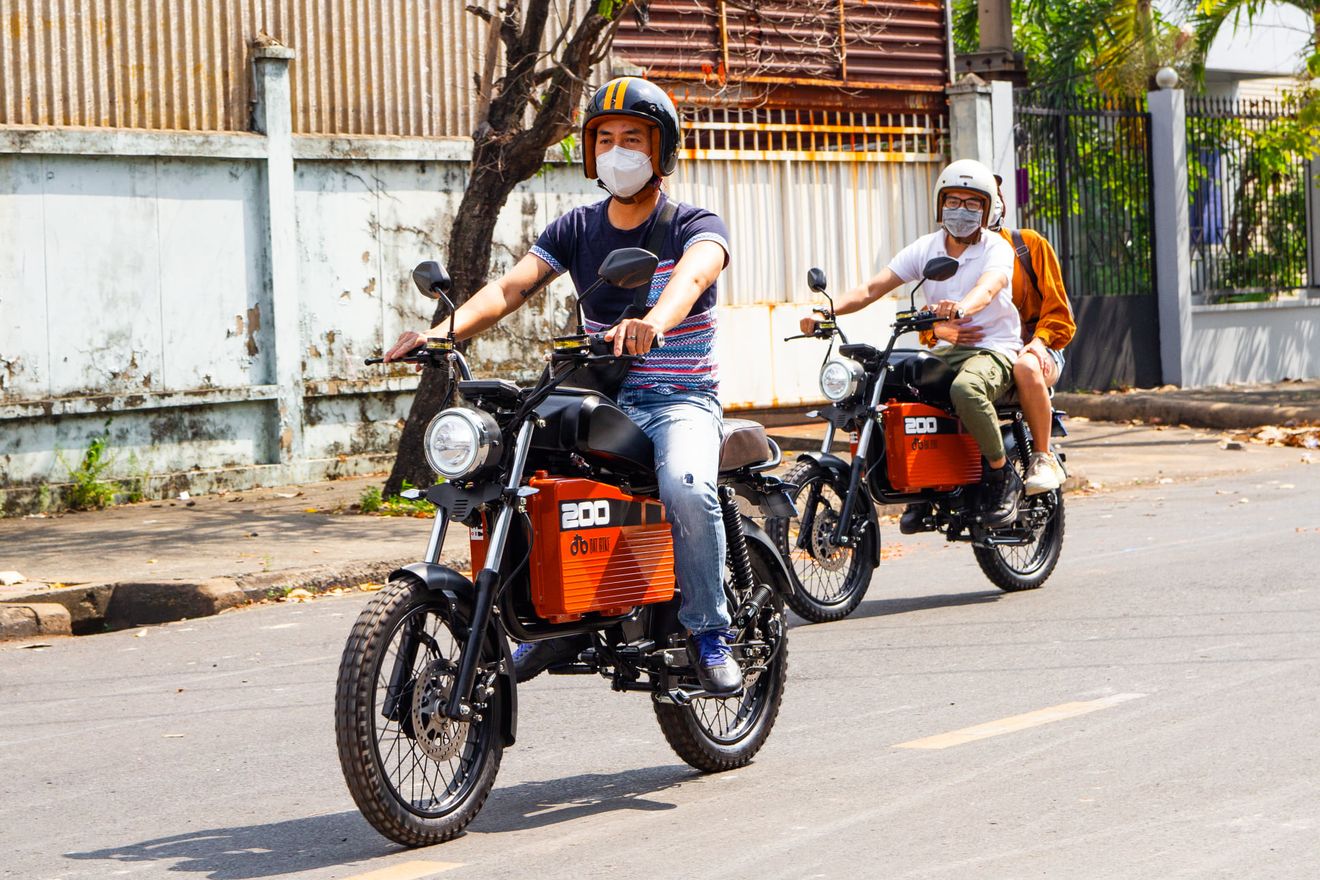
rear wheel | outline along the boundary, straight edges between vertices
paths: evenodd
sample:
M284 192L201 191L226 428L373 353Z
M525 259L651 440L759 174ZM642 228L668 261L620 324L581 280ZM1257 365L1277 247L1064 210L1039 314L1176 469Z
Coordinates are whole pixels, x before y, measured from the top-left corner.
M657 702L653 704L658 723L667 741L680 758L695 768L709 772L727 771L748 764L766 741L779 713L788 667L787 634L780 597L787 588L781 570L775 561L766 559L761 546L748 541L755 583L771 585L776 595L765 605L756 621L733 648L744 674L743 694L726 698L700 698L685 706Z
M336 696L336 737L341 765L348 788L364 817L383 835L406 846L425 846L447 841L459 833L479 812L494 782L502 757L500 681L492 668L479 670L478 692L493 688L475 708L478 720L459 723L438 712L453 686L464 643L442 604L431 598L423 585L409 578L392 581L364 607L353 627L341 661Z
M1062 489L1057 489L1050 492L1023 498L1018 520L1013 526L990 533L994 537L1018 537L1022 543L982 545L978 543L973 550L978 563L991 582L1008 593L1040 588L1050 576L1060 558L1064 535L1065 515Z
M788 565L796 591L787 598L790 607L805 620L815 623L830 622L847 616L860 604L869 586L874 567L876 533L867 528L852 547L840 547L831 540L842 509L848 486L830 471L810 461L799 462L784 478L799 512L798 518L776 518L767 521L767 530ZM802 522L807 519L806 504L814 500L810 533L802 539Z

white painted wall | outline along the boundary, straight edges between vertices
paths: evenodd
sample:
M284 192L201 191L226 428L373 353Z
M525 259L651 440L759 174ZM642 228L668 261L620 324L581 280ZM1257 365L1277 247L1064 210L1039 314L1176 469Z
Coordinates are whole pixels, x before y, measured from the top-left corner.
M1277 382L1286 379L1320 377L1320 296L1269 303L1253 303L1193 306L1192 329L1188 358L1188 387L1195 387L1220 384Z

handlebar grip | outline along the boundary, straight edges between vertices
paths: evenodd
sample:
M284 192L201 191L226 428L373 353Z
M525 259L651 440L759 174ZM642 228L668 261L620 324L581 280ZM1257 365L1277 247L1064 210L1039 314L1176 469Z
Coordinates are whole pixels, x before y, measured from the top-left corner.
M364 360L364 365L374 365L384 363L384 357L369 357Z

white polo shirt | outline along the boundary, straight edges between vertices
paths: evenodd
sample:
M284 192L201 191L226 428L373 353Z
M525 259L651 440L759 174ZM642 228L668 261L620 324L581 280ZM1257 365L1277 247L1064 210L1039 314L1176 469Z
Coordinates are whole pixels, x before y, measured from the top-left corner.
M1001 236L983 229L980 240L958 257L959 267L956 273L946 281L926 281L920 290L927 304L932 305L941 300L960 301L985 272L999 272L1008 281L990 303L971 318L970 325L981 330L984 336L976 347L993 350L1014 360L1022 348L1020 315L1013 304L1011 287L1015 255L1011 245ZM933 258L950 256L945 248L946 234L943 229L917 239L892 258L888 268L905 282L918 281L926 263Z

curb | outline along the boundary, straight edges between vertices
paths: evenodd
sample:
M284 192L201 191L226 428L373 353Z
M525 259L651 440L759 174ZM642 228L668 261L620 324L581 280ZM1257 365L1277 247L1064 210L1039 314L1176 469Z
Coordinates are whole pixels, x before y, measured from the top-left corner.
M1156 424L1179 424L1195 427L1226 430L1254 428L1269 425L1279 425L1294 421L1298 423L1320 423L1320 406L1283 406L1170 399L1164 395L1135 393L1108 395L1098 395L1060 392L1054 396L1055 407L1071 415L1095 420L1119 422L1135 420Z
M87 585L37 592L0 603L0 642L42 635L87 635L113 630L211 616L227 610L281 597L296 588L315 593L385 581L393 570L417 560L413 557L354 563L343 566L321 566L234 577L211 578L198 581L168 580ZM467 559L446 556L445 562L463 568Z
M39 636L72 636L71 616L68 610L62 605L55 603L37 603L23 604L7 602L0 604L0 641L8 639L29 638Z

